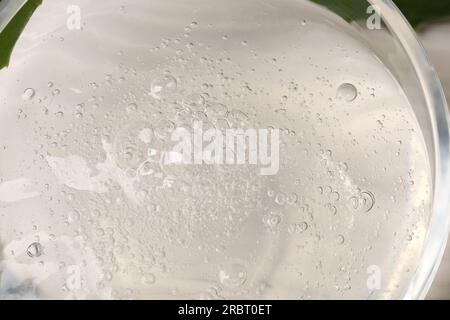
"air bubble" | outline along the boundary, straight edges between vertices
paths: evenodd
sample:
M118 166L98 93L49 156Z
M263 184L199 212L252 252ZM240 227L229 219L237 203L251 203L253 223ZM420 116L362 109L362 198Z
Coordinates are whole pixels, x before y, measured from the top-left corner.
M286 202L286 195L283 193L278 193L275 198L275 202L279 205L284 205Z
M42 247L40 243L37 242L33 242L35 243L30 244L27 249L27 253L29 257L37 257L41 256L42 252Z
M334 206L330 204L328 204L329 211L334 215L338 214L337 213L337 209L336 206Z
M34 97L36 92L35 91L33 88L29 88L25 89L25 90L22 95L22 99L26 101L32 100Z
M137 111L138 109L138 107L136 103L130 103L126 108L126 112L128 113L132 113Z
M295 193L291 193L287 195L286 200L287 204L291 205L295 205L293 204L297 203L298 199L298 195Z
M356 87L352 84L348 83L344 83L339 86L336 97L341 100L343 100L347 102L351 102L355 100L357 96L357 91Z
M340 197L340 194L338 192L334 191L330 194L330 199L335 202L339 201Z
M275 228L277 226L281 223L281 215L275 212L272 212L266 216L264 220L265 224L269 227L271 228Z
M355 210L364 212L368 212L372 210L375 204L375 198L374 194L368 191L363 191L365 192L362 192L358 195L350 198L350 206Z
M374 195L370 192L366 191L367 192L362 192L360 196L360 204L363 211L368 212L372 209L375 203L375 199Z
M298 234L302 233L308 229L308 225L306 222L303 222L299 223L293 224L288 227L288 232L291 234Z

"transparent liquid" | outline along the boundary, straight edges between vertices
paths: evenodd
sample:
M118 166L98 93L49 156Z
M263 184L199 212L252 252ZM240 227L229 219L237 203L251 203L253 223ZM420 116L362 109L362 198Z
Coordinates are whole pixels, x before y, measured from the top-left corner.
M66 25L70 1L46 1L35 13L16 46L9 68L0 70L0 298L170 298L255 298L259 299L360 298L397 298L403 295L420 255L430 211L431 191L430 169L422 135L408 101L389 71L341 19L306 1L125 0L119 1L80 1L82 30L69 30ZM160 152L169 148L171 131L178 127L192 127L193 121L202 121L204 127L227 128L277 128L281 129L280 169L277 175L263 177L255 165L164 165L148 161L148 148Z

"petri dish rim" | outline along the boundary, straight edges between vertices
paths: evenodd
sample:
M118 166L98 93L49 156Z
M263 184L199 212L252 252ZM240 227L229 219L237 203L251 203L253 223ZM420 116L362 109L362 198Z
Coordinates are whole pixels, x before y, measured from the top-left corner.
M421 87L431 121L432 135L435 148L434 161L435 168L434 177L435 181L434 188L434 197L431 216L426 238L419 263L407 290L403 298L408 300L413 299L424 299L429 290L437 272L445 250L450 229L450 168L448 164L450 160L450 119L448 107L442 86L438 77L428 58L424 48L418 39L412 27L392 0L367 0L373 5L378 7L384 22L402 47L410 61Z

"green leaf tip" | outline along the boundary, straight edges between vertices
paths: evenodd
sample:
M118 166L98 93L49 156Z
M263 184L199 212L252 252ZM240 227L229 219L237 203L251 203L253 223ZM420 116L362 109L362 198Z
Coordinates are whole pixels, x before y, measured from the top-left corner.
M12 19L0 34L0 69L8 66L13 49L20 35L24 29L27 23L33 14L36 9L41 5L43 0L28 0Z
M414 28L425 22L432 20L446 17L450 17L450 0L394 0L393 1L398 7ZM325 7L339 15L348 22L364 18L368 16L366 12L369 3L364 0L311 0L314 2Z

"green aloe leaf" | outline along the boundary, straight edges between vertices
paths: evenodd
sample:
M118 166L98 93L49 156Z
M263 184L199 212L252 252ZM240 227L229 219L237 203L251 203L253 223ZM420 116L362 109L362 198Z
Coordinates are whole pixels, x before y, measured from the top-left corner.
M450 17L450 0L393 0L400 9L413 27L417 27L420 24L427 21L441 18L446 17Z
M416 28L421 23L431 20L446 17L450 17L450 0L393 0L408 20L412 26ZM341 16L348 21L350 21L361 18L367 17L366 11L368 6L368 2L364 0L311 0L314 2L324 6Z
M0 34L0 69L9 65L10 57L13 49L20 35L34 12L41 3L42 5L42 0L29 0L19 11L4 29Z

